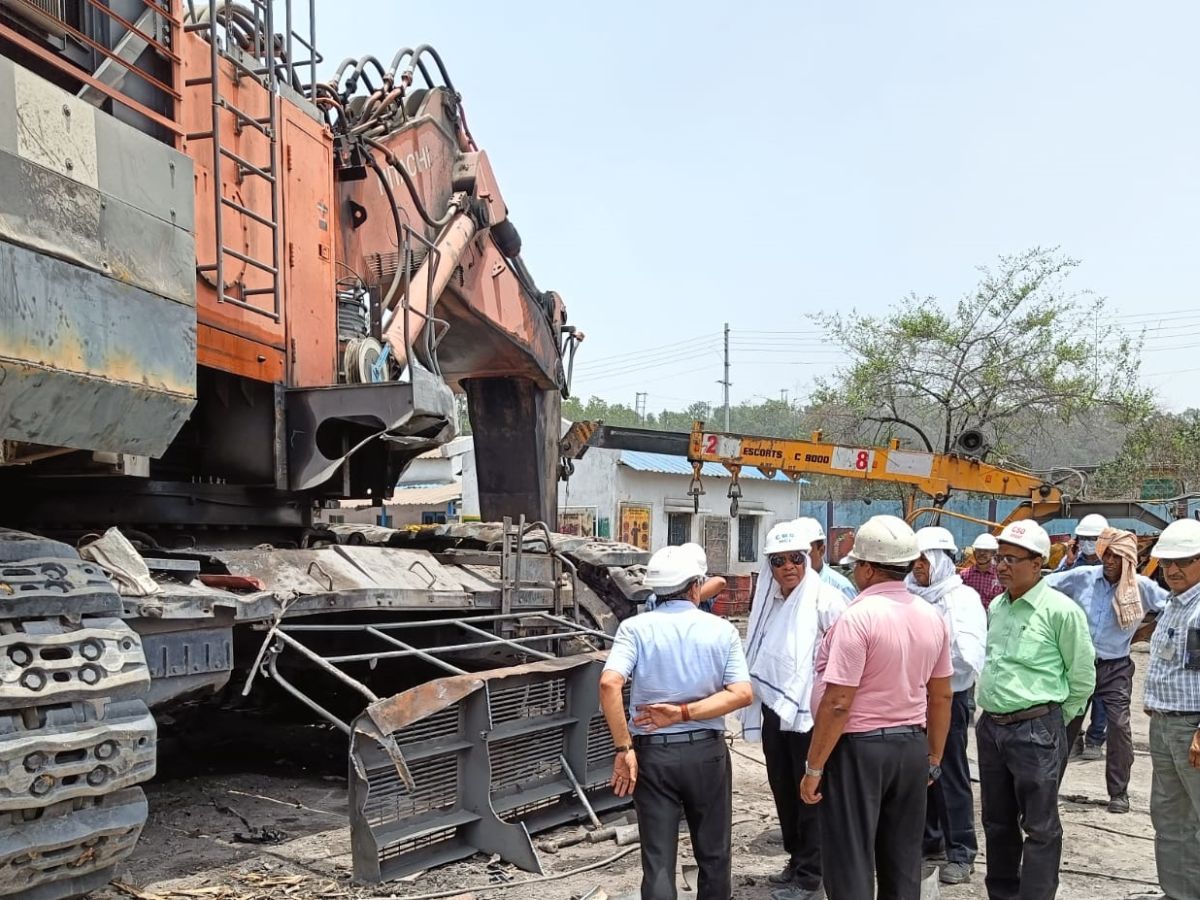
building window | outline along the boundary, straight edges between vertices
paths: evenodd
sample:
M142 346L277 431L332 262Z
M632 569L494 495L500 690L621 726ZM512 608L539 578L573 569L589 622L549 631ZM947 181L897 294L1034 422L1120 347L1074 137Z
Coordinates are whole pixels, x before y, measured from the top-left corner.
M330 514L328 517L328 524L345 524L345 516L341 514Z
M729 519L724 516L708 516L703 519L703 547L710 567L710 571L717 574L723 574L728 572L730 556L730 537Z
M431 525L442 525L447 524L447 515L443 512L434 512L424 511L422 514L422 525L428 526Z
M758 558L757 550L758 544L758 516L740 516L738 520L738 556L739 562L748 563L756 562Z
M692 515L688 513L675 513L667 513L667 542L668 546L678 546L690 542L691 538L691 525Z

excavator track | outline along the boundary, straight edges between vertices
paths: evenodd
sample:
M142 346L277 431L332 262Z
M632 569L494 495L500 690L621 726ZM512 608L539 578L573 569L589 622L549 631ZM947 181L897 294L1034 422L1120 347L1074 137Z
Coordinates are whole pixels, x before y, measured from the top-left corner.
M151 682L140 638L121 619L122 601L103 571L65 544L18 531L0 531L0 896L34 900L60 900L99 888L111 879L115 865L132 851L147 818L147 803L139 784L155 775L156 725L143 699Z

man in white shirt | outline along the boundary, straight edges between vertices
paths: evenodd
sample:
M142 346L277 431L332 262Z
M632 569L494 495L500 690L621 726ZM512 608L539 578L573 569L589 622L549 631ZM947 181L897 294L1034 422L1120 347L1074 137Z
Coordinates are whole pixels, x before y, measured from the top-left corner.
M979 594L964 584L955 567L954 558L957 548L951 533L943 527L926 527L916 532L920 556L906 582L909 591L927 601L940 613L950 632L953 672L951 683L953 694L950 728L941 765L943 774L929 787L924 847L926 857L937 859L944 851L946 862L940 873L941 883L958 884L969 881L978 848L974 825L974 806L967 756L968 735L974 708L974 686L985 660L987 619Z
M772 884L785 885L772 894L773 900L809 900L821 895L822 881L819 811L800 802L799 789L810 744L813 721L810 706L816 647L848 604L841 592L822 581L810 563L810 533L800 521L777 524L767 536L747 634L747 657L756 702L740 712L745 740L762 740L769 782L773 794L788 860L782 871L767 877Z

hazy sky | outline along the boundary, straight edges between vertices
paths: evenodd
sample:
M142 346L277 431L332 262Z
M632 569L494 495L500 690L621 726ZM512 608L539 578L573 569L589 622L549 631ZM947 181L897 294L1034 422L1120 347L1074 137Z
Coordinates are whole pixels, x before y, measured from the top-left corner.
M388 60L398 46L427 42L439 49L463 98L472 131L492 160L537 283L564 295L572 322L586 332L574 392L633 404L636 392L647 392L650 411L720 396L722 325L732 326L732 398L805 396L814 376L829 372L842 359L805 316L819 310L882 311L909 291L954 300L976 282L975 267L1035 245L1056 246L1082 261L1072 285L1107 297L1113 324L1146 334L1145 379L1172 408L1200 404L1194 386L1200 376L1200 118L1199 3L1107 2L707 2L406 2L317 0L320 45L330 63L369 52Z

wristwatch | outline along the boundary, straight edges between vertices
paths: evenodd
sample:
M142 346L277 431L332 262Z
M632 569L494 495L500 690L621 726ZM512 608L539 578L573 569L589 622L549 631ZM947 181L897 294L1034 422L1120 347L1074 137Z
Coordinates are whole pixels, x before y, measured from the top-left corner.
M623 745L615 746L615 753L622 753L627 752L633 749L632 743Z
M805 768L805 775L809 777L820 778L823 776L823 769L813 768L806 763Z
M940 765L931 763L928 770L928 779L931 781L935 781L939 779L942 773L942 769Z

